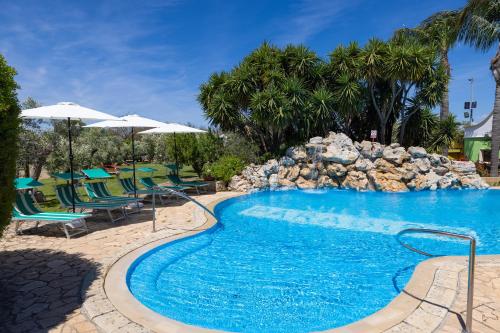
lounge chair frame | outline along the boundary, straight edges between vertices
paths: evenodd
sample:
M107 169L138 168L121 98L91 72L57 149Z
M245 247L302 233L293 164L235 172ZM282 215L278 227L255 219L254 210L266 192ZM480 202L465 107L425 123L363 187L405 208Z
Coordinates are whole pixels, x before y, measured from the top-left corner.
M126 203L86 202L82 200L78 195L78 193L75 188L74 195L75 193L75 208L78 208L82 212L89 210L93 213L99 211L105 211L109 218L112 223L123 219L127 219L127 214L126 209L127 205ZM56 196L60 203L62 208L65 208L69 210L72 209L72 203L71 198L72 192L69 186L72 185L56 185L55 190ZM117 218L113 218L112 211L121 211L121 216L120 214Z
M112 203L110 202L119 203L126 203L128 207L128 205L132 203L136 203L136 210L133 210L129 213L136 213L140 212L141 208L139 203L143 199L133 198L127 197L113 196L107 188L105 182L86 182L84 185L86 193L91 200L95 202L105 202Z
M87 214L65 213L51 212L53 213L43 212L36 206L29 193L18 193L16 195L16 202L13 209L12 220L15 221L15 233L19 235L23 233L21 229L21 224L29 222L35 222L35 228L38 229L39 223L44 221L48 224L55 224L64 231L67 239L83 233L88 233L88 228L86 224L85 218L90 216ZM70 227L76 231L71 233L68 227ZM76 227L71 224L76 224Z
M192 182L187 181L183 181L181 178L176 175L171 174L166 176L169 181L173 184L177 186L184 186L188 187L193 188L196 190L197 194L200 194L200 189L202 189L203 188L205 193L208 193L208 183L192 181Z

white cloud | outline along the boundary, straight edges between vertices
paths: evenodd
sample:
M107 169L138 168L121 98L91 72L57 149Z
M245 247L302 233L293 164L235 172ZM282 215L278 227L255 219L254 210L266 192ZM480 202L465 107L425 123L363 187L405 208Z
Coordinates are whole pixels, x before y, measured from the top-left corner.
M293 13L291 17L286 20L280 20L277 25L279 26L278 30L282 32L276 39L278 43L282 44L289 43L302 43L311 37L322 31L330 26L332 22L340 18L341 14L345 11L358 5L359 0L353 0L349 1L345 0L302 0L298 3L292 5L291 9Z

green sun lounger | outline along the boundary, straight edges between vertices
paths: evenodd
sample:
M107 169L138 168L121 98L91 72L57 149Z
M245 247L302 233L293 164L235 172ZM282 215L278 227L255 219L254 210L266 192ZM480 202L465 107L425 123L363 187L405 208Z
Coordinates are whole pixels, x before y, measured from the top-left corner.
M67 238L70 239L71 237L89 231L85 222L85 218L90 216L89 214L79 213L47 212L41 211L35 204L30 194L26 192L24 193L16 192L16 200L12 214L12 220L16 222L15 231L18 235L22 233L20 229L21 224L27 222L36 222L35 228L36 226L37 228L40 222L45 222L51 224L57 224L62 228ZM76 231L71 233L70 234L70 229Z
M137 194L148 195L154 195L160 200L161 204L164 204L163 197L164 196L172 197L173 193L168 190L176 190L181 191L185 188L177 187L162 188L156 185L152 185L152 183L155 184L149 176L150 181L143 182L141 177L140 181L147 189L138 189L134 186L132 178L120 178L120 183L123 189L125 194L132 195L134 194L134 187ZM146 184L151 185L151 186L144 185ZM155 188L155 190L152 189Z
M92 211L105 211L108 215L111 222L115 222L122 219L126 219L126 213L125 209L128 204L124 202L123 203L117 202L86 202L81 199L75 189L75 208L80 209L82 213L84 210L88 209ZM72 208L72 192L71 185L58 185L55 189L56 195L62 207L70 209ZM121 215L117 218L113 218L112 211L120 211Z
M204 188L205 192L207 192L208 183L203 182L191 181L184 181L179 177L176 175L167 175L168 180L173 184L177 186L183 186L195 188L198 194L200 189Z
M90 183L86 182L85 185L85 189L87 194L92 201L101 202L127 203L129 206L134 204L137 208L136 212L140 211L140 202L144 200L140 199L118 196L113 196L107 188L103 182L96 182Z
M190 187L185 186L181 186L175 185L171 186L169 185L160 185L154 182L154 180L150 177L142 177L144 178L140 178L140 182L148 189L152 189L165 190L184 191Z
M96 179L106 179L113 178L113 176L107 172L107 171L102 168L95 168L93 169L86 169L82 170L82 173L88 178L93 180Z
M120 185L122 186L124 194L133 195L134 193L138 194L149 195L153 192L152 191L143 189L138 189L138 188L134 186L132 178L119 178Z

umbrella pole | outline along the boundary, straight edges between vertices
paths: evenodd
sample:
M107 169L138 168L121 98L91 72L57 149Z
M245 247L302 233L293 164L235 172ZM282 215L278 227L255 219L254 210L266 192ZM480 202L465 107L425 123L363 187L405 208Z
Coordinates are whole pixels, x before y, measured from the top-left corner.
M179 172L178 167L179 169L178 162L178 156L176 140L176 134L175 132L173 133L174 137L174 148L175 162L176 168L175 172L177 177L179 176Z
M68 130L69 148L69 152L70 170L71 186L72 196L71 201L72 199L72 210L74 214L75 212L75 191L74 184L73 165L73 161L72 140L71 124L71 120L68 116L67 121Z
M132 157L133 171L133 175L134 193L134 198L137 198L136 185L136 175L135 156L135 149L134 132L134 128L132 128L132 136L131 134L132 140Z
M152 191L153 195L152 200L152 215L153 213L152 220L152 226L153 232L156 232L156 216L155 199L155 187L152 187Z

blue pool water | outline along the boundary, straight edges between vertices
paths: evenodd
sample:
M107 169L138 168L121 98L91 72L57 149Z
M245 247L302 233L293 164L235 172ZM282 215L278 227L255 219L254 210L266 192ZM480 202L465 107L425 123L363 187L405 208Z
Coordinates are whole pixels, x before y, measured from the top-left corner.
M402 247L395 238L395 234L402 229L410 227L434 228L477 236L479 254L500 254L500 191L455 191L415 192L395 194L330 190L326 191L286 191L262 192L231 199L218 205L215 211L221 223L207 232L162 246L149 252L137 260L129 269L128 280L130 290L139 301L156 312L187 324L235 332L303 332L323 330L349 324L375 312L389 303L407 283L416 265L425 258ZM467 255L468 246L465 242L412 235L403 239L416 247L441 255Z

